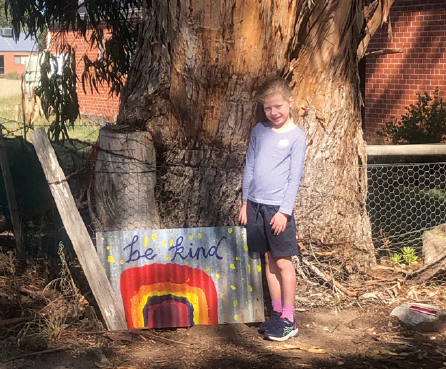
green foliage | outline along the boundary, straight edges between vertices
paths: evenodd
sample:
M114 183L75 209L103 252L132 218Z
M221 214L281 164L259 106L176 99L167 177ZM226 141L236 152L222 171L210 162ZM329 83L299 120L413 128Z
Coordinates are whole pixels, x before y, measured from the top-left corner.
M39 52L43 52L46 48L46 40L48 33L48 29L44 29L44 30L38 33L36 43L37 41L37 49Z
M0 27L3 28L11 27L11 24L9 20L7 19L5 11L5 0L0 0Z
M395 253L391 256L390 260L392 264L398 266L402 266L404 261L403 256L401 254Z
M1 77L8 80L18 80L20 79L20 75L16 72L9 72L7 73L3 76Z
M415 252L415 248L407 246L401 249L401 253L395 253L390 257L390 261L393 265L403 267L406 265L410 266L410 265L415 263L418 261L418 257Z
M34 92L41 98L42 108L47 119L49 120L50 111L54 118L48 131L51 138L56 142L69 138L67 128L67 126L73 126L75 121L79 115L79 107L77 98L76 87L75 61L74 52L70 46L67 46L65 56L62 62L62 74L55 73L59 68L57 59L51 55L49 51L45 52L41 66L41 79L39 85Z
M55 117L50 130L50 135L56 141L68 138L67 126L72 125L79 113L79 109L76 88L76 64L74 60L74 49L66 43L65 33L72 32L83 37L90 44L91 48L99 50L100 54L97 60L90 59L87 55L83 56L84 65L81 81L85 92L87 84L93 90L98 91L98 85L107 85L111 94L119 95L130 68L131 58L135 50L140 20L140 10L142 6L142 0L125 0L121 1L109 0L98 1L94 0L74 1L70 0L0 0L5 2L6 13L11 19L14 37L17 38L21 31L39 40L39 50L44 49L44 36L48 29L52 30L52 42L56 43L55 47L58 54L65 54L62 77L52 73L51 65L56 60L46 53L44 62L41 66L41 74L42 78L39 88L35 91L41 98L44 112L52 111ZM79 11L82 7L82 16Z
M398 120L393 116L381 131L377 131L377 134L390 139L393 144L414 144L437 143L441 142L446 139L446 106L440 96L437 88L431 96L426 92L423 94L417 93L417 102L406 107L407 113Z
M110 93L119 95L124 82L124 77L129 71L131 58L136 47L136 41L139 28L139 11L142 7L142 0L125 0L121 1L109 0L98 1L94 0L74 1L70 0L49 0L43 2L39 0L0 0L5 2L6 13L10 16L15 38L22 31L38 39L39 35L45 33L47 29L57 30L61 33L74 32L84 37L94 50L96 48L102 52L98 60L92 60L85 56L82 83L88 82L94 89L99 85L107 84L110 88ZM52 41L58 40L57 48L59 53L64 52L67 47L65 37L57 37L57 34L53 34ZM85 13L83 17L79 12L81 6Z
M418 256L416 256L414 248L410 247L406 246L408 247L403 247L401 251L402 251L402 256L406 264L410 265L417 262L418 260Z

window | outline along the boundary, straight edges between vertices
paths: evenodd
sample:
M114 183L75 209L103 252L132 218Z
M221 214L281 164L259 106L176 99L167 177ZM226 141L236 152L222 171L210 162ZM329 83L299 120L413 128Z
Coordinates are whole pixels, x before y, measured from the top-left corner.
M0 55L0 74L4 74L4 56L2 55Z
M14 64L19 65L25 65L29 57L27 56L14 56Z
M12 28L0 28L0 35L4 37L11 37L13 36L13 32Z

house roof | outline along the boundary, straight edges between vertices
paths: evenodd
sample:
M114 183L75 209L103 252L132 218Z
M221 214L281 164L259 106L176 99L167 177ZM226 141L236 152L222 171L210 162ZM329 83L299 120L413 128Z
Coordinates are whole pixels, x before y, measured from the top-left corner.
M140 8L134 7L130 7L129 9L130 11L128 17L133 18L141 18L142 20L142 9ZM84 4L83 6L83 1L79 1L78 4L79 4L78 13L82 19L86 16L87 16L87 9Z
M7 37L0 35L0 52L28 52L37 51L37 47L35 39L31 37L26 38L26 35L22 32L19 37L17 41L12 37Z

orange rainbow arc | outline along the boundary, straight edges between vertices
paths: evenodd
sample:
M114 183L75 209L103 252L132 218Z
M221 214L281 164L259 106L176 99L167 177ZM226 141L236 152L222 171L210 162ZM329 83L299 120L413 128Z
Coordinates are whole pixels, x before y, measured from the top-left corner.
M127 269L121 274L120 287L128 328L156 327L165 326L190 326L196 324L218 324L218 301L215 285L211 277L202 270L179 264L154 264Z

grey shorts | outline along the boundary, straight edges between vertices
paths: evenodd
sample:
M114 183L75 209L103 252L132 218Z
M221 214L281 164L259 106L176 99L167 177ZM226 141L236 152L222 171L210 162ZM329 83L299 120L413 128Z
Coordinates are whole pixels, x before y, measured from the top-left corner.
M247 200L247 238L248 248L250 252L255 252L264 253L270 251L273 257L281 257L299 255L300 253L296 238L296 225L294 215L288 217L287 226L284 232L274 236L270 223L271 219L279 211L279 206L260 204Z

